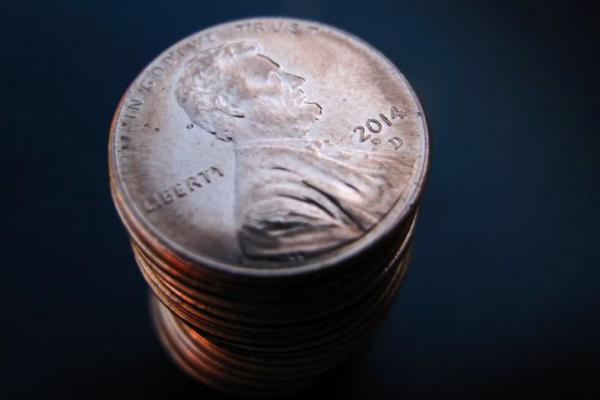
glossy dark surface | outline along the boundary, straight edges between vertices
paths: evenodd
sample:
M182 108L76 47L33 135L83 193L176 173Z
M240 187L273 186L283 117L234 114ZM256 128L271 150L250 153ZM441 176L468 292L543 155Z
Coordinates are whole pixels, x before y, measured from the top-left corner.
M350 2L289 1L277 3L249 2L67 2L11 2L0 12L2 161L4 176L2 202L9 229L3 229L3 265L0 286L3 302L1 387L4 398L220 398L180 372L166 356L152 330L145 288L109 195L106 149L108 127L120 95L145 64L178 38L219 22L254 15L284 15L319 20L357 34L394 61L420 95L432 133L432 167L417 231L412 266L388 318L368 350L297 398L314 397L316 392L343 398L505 398L509 395L575 395L596 390L600 352L600 253L598 125L598 18L584 6L528 2L509 4L429 2Z

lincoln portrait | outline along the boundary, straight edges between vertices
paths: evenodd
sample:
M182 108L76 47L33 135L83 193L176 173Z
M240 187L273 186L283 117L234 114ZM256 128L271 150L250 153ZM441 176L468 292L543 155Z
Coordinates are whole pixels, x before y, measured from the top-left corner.
M306 80L295 71L285 71L277 61L264 54L258 43L244 41L228 43L198 53L185 64L183 74L176 84L175 95L178 103L196 125L219 140L231 142L235 156L235 216L238 242L246 259L277 261L308 258L327 252L357 239L374 226L389 210L399 195L401 188L394 187L389 177L410 172L410 166L400 163L388 153L345 147L307 135L325 111L317 100L308 99L302 88Z

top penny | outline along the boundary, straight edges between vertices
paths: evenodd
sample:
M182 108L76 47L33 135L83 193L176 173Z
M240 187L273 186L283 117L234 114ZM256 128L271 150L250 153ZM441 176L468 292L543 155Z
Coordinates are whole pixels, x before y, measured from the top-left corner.
M385 57L359 39L322 24L291 19L260 18L222 24L193 35L174 45L147 66L126 92L116 112L110 136L111 179L127 213L154 238L184 258L207 267L236 271L293 271L320 268L348 259L401 222L414 208L422 189L428 165L429 145L427 127L421 106L405 78Z

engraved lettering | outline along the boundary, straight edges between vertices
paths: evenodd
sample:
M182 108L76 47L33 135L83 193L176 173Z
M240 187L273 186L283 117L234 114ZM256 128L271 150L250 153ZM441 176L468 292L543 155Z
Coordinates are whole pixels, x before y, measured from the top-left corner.
M213 43L215 40L215 36L213 32L211 32L195 37L196 44L201 47L207 44L208 43Z
M212 168L211 166L211 171L213 171L217 172L220 177L224 176L223 172L217 167L213 166Z
M176 64L176 59L173 53L170 53L161 60L162 63L167 65L168 66L172 66Z
M128 136L123 135L120 137L121 141L121 149L123 150L128 148L128 146L130 139Z
M279 22L275 22L272 24L272 28L275 33L278 33L283 29L284 25L283 21L277 21Z
M194 186L198 187L202 187L202 184L196 181L195 177L193 176L188 178L187 177L186 183L188 187L189 191L194 191Z
M151 72L155 77L160 78L164 75L165 69L160 66L156 66L152 68Z
M187 177L187 178L175 183L165 190L160 191L153 196L147 197L143 202L144 209L149 213L169 204L180 198L184 197L191 193L204 187L202 183L198 181L198 176L202 176L206 182L205 185L211 184L213 182L209 176L210 172L215 177L219 178L224 176L224 173L220 167L216 166L211 166L211 167L195 175Z
M387 126L391 126L392 124L390 120L382 113L380 113L379 116L384 122Z
M198 176L201 176L205 179L206 183L211 183L210 178L209 178L207 173L205 172L207 171L203 171L203 172L198 173Z
M167 70L177 64L178 59L175 55L183 56L186 54L189 48L195 49L196 45L189 42L177 48L176 53L171 52L160 59L159 65L153 65L140 82L139 90L142 91L151 92L157 81L161 80L164 77Z
M125 110L124 118L133 119L137 118L135 114L141 111L141 106L143 105L143 101L138 99L133 98L129 100Z
M371 137L370 134L366 134L366 129L373 133L380 133L385 126L390 127L393 125L392 120L398 118L402 119L407 116L407 112L399 109L395 106L391 106L390 111L390 115L389 119L384 113L379 113L378 118L380 119L372 118L367 119L365 123L366 128L363 126L358 126L353 129L353 132L358 133L360 137L359 139L361 143L366 141ZM402 139L395 137L387 141L396 149L402 146ZM374 145L379 145L384 139L372 139L371 142ZM379 121L383 121L383 123Z
M188 54L188 53L197 51L198 49L197 45L193 42L186 42L186 43L182 45L177 49L177 53L182 57L183 57Z
M371 132L375 133L379 133L382 129L382 125L378 120L374 119L368 119L366 123L367 127Z
M146 91L151 92L154 85L154 81L149 78L145 78L140 84L140 88Z
M141 108L140 107L143 103L143 101L138 99L133 98L131 99L130 99L128 103L127 108L133 112L140 111L141 111Z
M254 31L255 33L264 32L263 22L255 22L254 25Z
M242 33L243 35L245 28L249 26L249 23L241 23L243 24L239 24L235 25L235 29L237 29L241 35Z
M294 22L290 24L289 28L289 32L295 35L299 33L300 33L299 24L295 22Z
M151 212L159 208L159 206L154 198L148 198L144 200L144 205L145 209L147 212Z
M159 194L162 199L164 201L164 205L165 204L171 203L174 199L170 191L168 190L164 190Z
M173 187L173 189L175 193L178 197L184 197L186 194L184 187L181 183L176 183Z
M391 117L391 119L395 119L395 118L399 117L402 119L404 119L407 115L406 111L400 110L395 106L392 106L390 111Z
M353 129L353 130L355 133L359 133L361 142L364 142L370 138L372 136L369 134L365 135L365 128L361 126L358 126Z
M394 150L398 150L403 144L403 142L401 138L398 137L394 137L388 140L388 141L394 148Z

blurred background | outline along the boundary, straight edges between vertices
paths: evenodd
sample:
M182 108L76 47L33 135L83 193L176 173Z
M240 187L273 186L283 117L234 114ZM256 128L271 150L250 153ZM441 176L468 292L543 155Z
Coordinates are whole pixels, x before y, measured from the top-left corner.
M145 65L175 41L217 23L248 16L289 16L316 20L342 28L366 40L393 61L411 82L425 109L432 132L434 161L423 203L411 269L387 319L366 350L298 396L303 399L320 393L335 398L436 398L581 397L598 393L600 349L600 225L599 44L598 14L581 3L563 2L304 1L70 1L12 1L0 7L0 98L2 202L6 223L3 236L1 358L0 382L2 398L221 398L177 370L160 346L149 320L146 285L136 267L127 240L110 198L107 167L107 138L110 121L120 96Z

